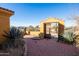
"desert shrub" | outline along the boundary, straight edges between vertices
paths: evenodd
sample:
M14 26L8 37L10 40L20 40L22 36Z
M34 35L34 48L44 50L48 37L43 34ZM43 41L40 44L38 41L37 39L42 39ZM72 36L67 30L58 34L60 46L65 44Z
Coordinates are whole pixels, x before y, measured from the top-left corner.
M24 43L26 43L22 40L23 39L23 33L18 29L16 27L12 27L9 32L4 31L6 33L3 36L5 37L6 40L3 46L9 50L9 51L12 55L23 55L23 53L22 52L24 51ZM15 52L17 51L18 53ZM18 51L19 51L19 52ZM21 52L21 53L20 52Z
M75 42L73 32L66 32L62 35L59 35L58 37L58 41L62 41L69 44L73 44Z
M39 36L39 38L44 38L44 33L40 33Z
M4 36L6 40L5 44L9 47L14 47L15 45L15 41L21 39L19 38L23 38L22 32L18 29L14 27L12 27L9 32L3 31L6 33L2 36Z
M26 31L27 28L25 26L23 33L23 35L26 35L27 34Z
M63 35L58 35L58 38L57 42L62 41L64 41L64 39Z
M76 47L79 47L79 34L74 34L74 41L76 45Z
M67 32L63 35L64 37L64 41L71 44L74 42L73 35L73 33L71 32Z

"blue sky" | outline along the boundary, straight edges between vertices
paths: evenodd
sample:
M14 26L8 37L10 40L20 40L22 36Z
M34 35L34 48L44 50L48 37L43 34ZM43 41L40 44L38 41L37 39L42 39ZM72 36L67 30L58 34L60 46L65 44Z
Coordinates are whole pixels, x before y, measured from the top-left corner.
M65 26L72 26L73 25L73 21L69 19L72 17L74 16L72 15L79 15L79 4L69 4L65 3L67 4L63 3L64 4L58 3L60 4L56 3L42 3L44 4L40 3L41 4L37 3L36 4L34 3L3 3L5 4L1 3L0 2L0 7L3 7L14 11L16 13L9 19L11 19L10 22L11 26L27 26L31 25L36 26L34 25L39 25L41 20L45 20L47 18L51 18L55 17L61 19L65 21Z

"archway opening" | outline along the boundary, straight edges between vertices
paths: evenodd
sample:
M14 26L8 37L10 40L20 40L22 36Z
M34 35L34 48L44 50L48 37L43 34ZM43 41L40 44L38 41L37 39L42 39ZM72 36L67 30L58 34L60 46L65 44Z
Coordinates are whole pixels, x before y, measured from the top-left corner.
M43 37L47 38L51 37L52 38L58 38L58 23L57 22L54 22L50 23L45 23L44 26L44 32L45 36Z
M50 29L51 33L50 31L51 37L53 37L58 38L58 23L51 23L51 31Z
M44 34L43 35L42 34L43 38L49 38L54 37L59 39L59 36L62 36L64 32L64 21L62 20L60 20L56 18L49 18L43 21L41 21L40 26L40 33ZM54 36L53 37L53 35L54 35Z

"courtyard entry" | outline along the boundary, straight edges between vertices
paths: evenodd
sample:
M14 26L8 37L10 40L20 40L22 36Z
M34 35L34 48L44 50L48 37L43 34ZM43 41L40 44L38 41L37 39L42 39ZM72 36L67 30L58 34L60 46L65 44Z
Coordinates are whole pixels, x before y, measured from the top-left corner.
M58 23L51 23L51 27L50 31L51 37L59 38L58 37Z
M48 24L44 24L45 29L44 27L45 34L45 37L48 38L49 37L54 38L58 38L58 23L46 23Z
M59 35L63 35L64 31L64 21L56 18L48 18L48 19L41 22L40 25L40 33L43 33L44 34L44 38L49 38L54 37L58 38Z

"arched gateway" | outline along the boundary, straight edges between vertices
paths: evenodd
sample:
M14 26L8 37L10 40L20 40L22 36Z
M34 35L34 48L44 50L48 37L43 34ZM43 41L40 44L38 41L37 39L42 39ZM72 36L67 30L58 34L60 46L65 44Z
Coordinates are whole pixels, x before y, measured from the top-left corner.
M43 33L44 35L44 37L48 37L50 34L50 32L51 28L50 30L51 24L52 23L58 23L58 35L62 35L64 32L64 21L62 20L60 20L56 18L49 18L45 20L40 22L40 33ZM47 33L47 28L49 31Z

